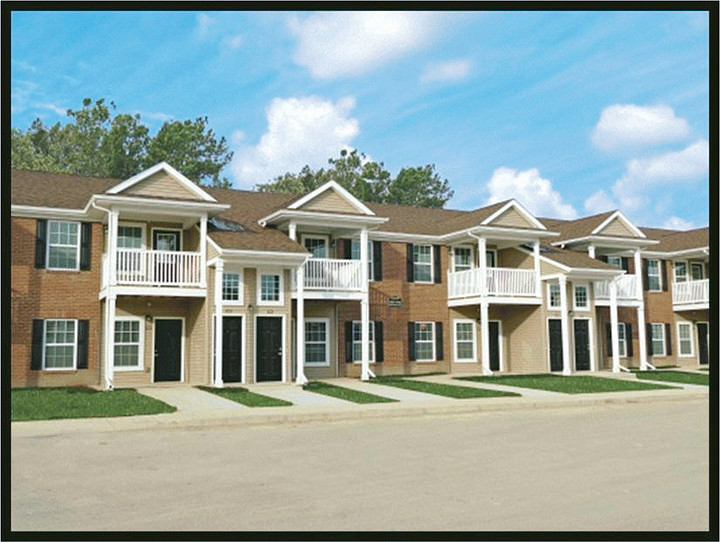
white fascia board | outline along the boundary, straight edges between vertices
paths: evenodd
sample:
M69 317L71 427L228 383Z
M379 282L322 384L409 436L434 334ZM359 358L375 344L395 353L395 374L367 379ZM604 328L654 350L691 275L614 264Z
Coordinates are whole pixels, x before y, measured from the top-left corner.
M436 235L416 234L397 232L393 232L373 231L369 238L372 240L383 241L417 243L415 242L434 243L442 243L443 241L441 237Z
M481 225L487 225L501 215L510 208L515 208L521 215L533 224L539 229L546 230L547 228L516 200L512 199L506 204L494 213L481 222Z
M328 182L319 187L288 206L288 209L296 210L322 193L332 189L336 191L354 207L360 212L366 215L374 216L375 214L359 200L335 181L328 181Z
M644 246L658 244L658 241L645 238L641 239L636 239L621 237L600 236L594 235L585 236L585 237L556 241L550 244L554 246L559 246L583 243L587 243L592 244L596 247L615 248L642 247Z
M223 254L223 249L209 236L211 235L206 235L207 240L217 252L221 255Z
M390 218L373 216L340 214L298 210L280 209L261 219L257 222L263 227L270 223L279 223L285 221L294 221L299 225L335 226L344 227L378 226L388 221Z
M222 256L222 260L226 263L242 262L247 268L248 264L255 265L269 265L276 266L297 267L304 264L312 255L308 253L248 250L236 250L224 249Z
M133 211L156 212L159 210L177 215L188 216L195 216L199 213L218 213L230 208L230 204L225 204L209 202L169 200L143 198L103 194L97 194L92 196L85 208L85 213L91 208L93 202L117 207L121 210L125 209Z
M169 174L182 184L192 192L205 201L212 202L218 201L171 166L165 162L161 162L150 168L137 174L113 187L105 192L107 194L118 194L137 183L149 177L162 170Z
M630 221L620 210L617 210L591 232L591 236L597 234L601 231L616 218L622 222L630 229L631 229L636 236L641 238L646 239L646 235L638 228L633 224Z
M709 256L709 246L705 246L703 247L699 247L687 249L679 251L670 252L648 251L641 251L642 256L647 256L665 259L684 257L689 257L695 254L698 256Z
M56 219L91 220L88 216L85 210L79 209L73 209L27 206L29 205L11 205L11 216L31 218L50 219Z
M438 236L440 240L445 241L457 240L462 237L485 234L487 237L496 239L524 241L530 239L532 240L541 238L558 237L559 233L545 230L541 231L492 226L475 226L467 229Z

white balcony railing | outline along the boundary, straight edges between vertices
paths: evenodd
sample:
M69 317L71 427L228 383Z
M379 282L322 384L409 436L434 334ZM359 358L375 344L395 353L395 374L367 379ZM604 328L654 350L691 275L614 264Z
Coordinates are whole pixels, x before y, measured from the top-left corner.
M489 267L486 271L486 278L487 295L492 296L523 297L534 297L538 295L535 270ZM481 295L481 271L478 267L468 270L448 273L448 297L451 299L455 298L470 297Z
M683 282L677 282L673 283L672 293L674 305L705 303L709 303L709 278L702 280L695 280Z
M201 252L187 252L152 250L118 249L116 253L116 262L115 283L119 285L166 286L202 286L201 265ZM109 282L108 277L109 268L107 255L103 255L103 275L102 282L103 286L107 286Z
M634 300L638 299L638 291L637 287L638 283L637 276L633 274L627 274L617 278L617 300ZM594 284L595 300L610 300L610 281L595 281Z
M304 288L310 290L360 291L362 290L362 269L360 260L313 258L306 262L304 270L305 274ZM293 274L293 278L292 289L296 289L295 279Z

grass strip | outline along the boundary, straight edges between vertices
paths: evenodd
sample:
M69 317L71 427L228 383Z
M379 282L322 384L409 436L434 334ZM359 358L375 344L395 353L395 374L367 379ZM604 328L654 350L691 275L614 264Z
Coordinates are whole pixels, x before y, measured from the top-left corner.
M219 388L215 388L204 386L198 386L198 389L217 395L221 397L244 405L250 407L269 407L292 406L291 402L251 392L245 388L239 387Z
M484 389L430 382L420 381L388 376L374 378L370 382L382 385L386 385L415 391L459 399L480 398L510 396L517 396L521 395L517 393Z
M304 385L303 389L309 391L356 403L376 403L397 402L396 400L369 393L321 382L314 381Z
M709 371L709 367L699 367L699 370L705 371Z
M484 376L454 377L459 380L463 380L489 383L550 391L569 394L600 393L606 392L637 391L660 389L677 389L676 387L614 378L609 378L581 375L564 376L547 374L538 374L534 375L506 375Z
M673 382L683 384L709 385L709 375L679 371L644 371L636 373L637 379L658 381Z
M63 388L18 388L11 390L11 421L47 420L52 419L108 417L158 414L175 412L176 408L156 399L143 395L132 389L118 389L111 391L101 391L85 387L65 387Z

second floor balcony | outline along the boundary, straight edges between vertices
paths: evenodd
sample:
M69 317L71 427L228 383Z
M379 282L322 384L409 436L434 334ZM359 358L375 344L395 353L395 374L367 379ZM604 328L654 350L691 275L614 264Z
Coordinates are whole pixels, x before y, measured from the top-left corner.
M674 310L688 310L709 308L709 279L704 279L700 280L694 280L672 283L672 292L673 306Z
M534 270L493 267L487 267L484 279L486 295L491 298L511 298L526 299L539 298L537 275ZM454 300L476 298L482 295L483 276L480 267L466 270L448 273L448 300Z
M158 250L128 249L117 249L115 254L116 263L114 275L111 271L108 255L103 254L103 285L167 287L193 287L198 288L205 287L202 271L202 254L198 252Z
M634 274L627 274L617 278L617 300L619 304L638 301L640 292L638 282L638 277ZM601 305L608 305L610 302L610 281L594 281L595 303Z
M312 298L314 293L324 293L323 297L332 297L358 294L363 291L362 274L362 268L360 260L333 259L327 258L311 258L304 264L304 295ZM293 272L292 287L293 292L297 291L296 278Z

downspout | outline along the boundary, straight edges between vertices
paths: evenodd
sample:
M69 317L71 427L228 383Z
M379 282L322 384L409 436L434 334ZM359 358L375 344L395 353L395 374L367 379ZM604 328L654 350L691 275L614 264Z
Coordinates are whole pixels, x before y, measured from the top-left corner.
M114 384L112 372L112 368L109 363L110 344L113 339L109 329L109 325L111 305L114 313L115 308L114 303L114 292L111 292L110 279L110 256L108 255L104 269L106 284L105 309L105 315L104 322L105 332L104 349L105 353L104 357L105 367L105 388L108 390L114 390ZM95 201L91 199L90 204L92 208L106 212L108 219L108 227L110 224L111 209L97 205ZM97 369L100 371L100 367Z

